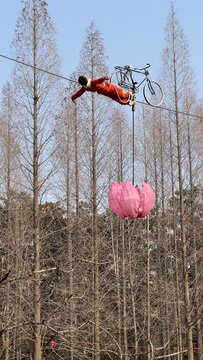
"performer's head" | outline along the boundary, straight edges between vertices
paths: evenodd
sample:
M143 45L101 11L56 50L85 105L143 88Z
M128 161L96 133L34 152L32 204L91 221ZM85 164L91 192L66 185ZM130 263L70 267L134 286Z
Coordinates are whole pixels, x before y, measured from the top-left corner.
M85 86L86 86L88 82L88 78L85 76L79 76L78 81L80 85Z

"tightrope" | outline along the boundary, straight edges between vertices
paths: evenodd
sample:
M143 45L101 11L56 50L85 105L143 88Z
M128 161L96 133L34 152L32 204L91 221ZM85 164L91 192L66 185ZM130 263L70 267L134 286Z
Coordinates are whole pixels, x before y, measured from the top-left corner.
M7 56L2 54L0 54L0 57L20 64L37 70L48 74L54 76L71 82L78 83L78 81L68 78L59 74L54 73L34 66L30 64L24 62ZM202 120L203 118L202 116L200 116L193 114L188 113L180 111L178 111L165 107L159 106L157 106L155 107L161 110L165 110L170 112L177 113L187 116L197 118ZM136 101L136 103L140 103L139 104L151 106L151 105L148 104L141 101Z
M0 58L1 57L6 59L20 64L37 70L48 74L54 76L55 76L62 79L77 83L77 81L71 79L66 77L49 71L36 67L32 65L16 59L0 54Z

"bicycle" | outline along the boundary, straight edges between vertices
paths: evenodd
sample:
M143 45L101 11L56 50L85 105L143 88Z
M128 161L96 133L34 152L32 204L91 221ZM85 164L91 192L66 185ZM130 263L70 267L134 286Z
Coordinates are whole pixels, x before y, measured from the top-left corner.
M149 105L154 106L159 106L163 103L164 95L161 85L154 81L150 79L148 69L151 65L147 62L146 67L140 68L132 68L132 65L125 65L124 67L118 66L115 67L115 70L110 79L110 82L123 88L134 94L139 92L140 86L145 82L143 89L143 94L146 101ZM134 73L144 74L145 78L139 83L134 81L133 77Z

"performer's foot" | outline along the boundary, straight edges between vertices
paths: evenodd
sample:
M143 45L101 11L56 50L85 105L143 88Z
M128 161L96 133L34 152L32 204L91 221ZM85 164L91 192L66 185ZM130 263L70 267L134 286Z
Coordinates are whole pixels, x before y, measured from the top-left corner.
M131 106L135 105L136 101L136 100L130 102L129 100L129 106Z

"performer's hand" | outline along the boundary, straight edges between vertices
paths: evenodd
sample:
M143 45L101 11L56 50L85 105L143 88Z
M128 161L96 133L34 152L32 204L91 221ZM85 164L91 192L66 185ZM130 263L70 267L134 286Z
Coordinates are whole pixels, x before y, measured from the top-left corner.
M102 78L105 80L103 81L108 80L110 79L108 78L110 77L106 76Z

